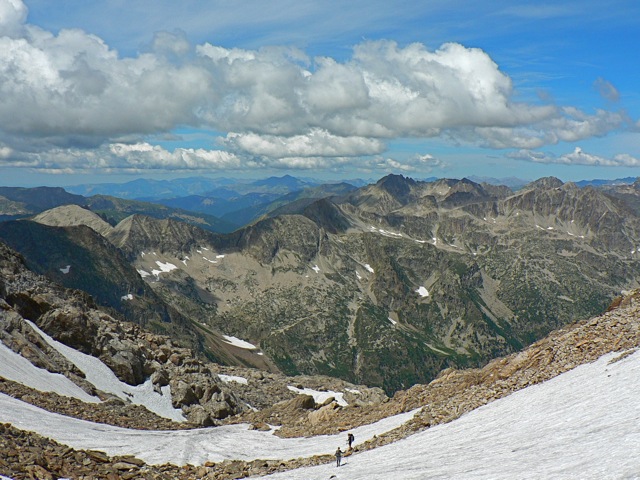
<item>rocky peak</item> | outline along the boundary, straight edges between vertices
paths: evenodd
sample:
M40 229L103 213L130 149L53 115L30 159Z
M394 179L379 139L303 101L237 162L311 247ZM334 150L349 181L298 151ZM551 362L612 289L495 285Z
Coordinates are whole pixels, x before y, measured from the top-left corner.
M84 225L89 227L101 235L107 236L114 228L95 213L87 209L77 205L64 205L47 210L33 217L33 221L50 226L73 226Z
M563 182L559 179L555 177L551 176L549 177L544 177L531 182L524 187L526 189L545 189L558 188L562 186Z
M376 186L387 192L402 203L406 203L409 199L409 196L413 188L417 185L416 181L408 177L401 175L390 174L376 182Z
M169 219L158 219L138 214L134 214L121 221L107 237L115 245L129 254L134 256L142 250L151 249L178 254L188 252L198 243L210 243L213 235L206 231L180 221Z

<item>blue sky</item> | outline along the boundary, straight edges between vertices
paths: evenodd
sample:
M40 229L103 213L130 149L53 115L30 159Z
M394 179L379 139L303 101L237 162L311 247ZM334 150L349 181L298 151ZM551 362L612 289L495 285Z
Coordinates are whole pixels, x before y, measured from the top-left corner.
M31 186L194 176L258 177L287 174L328 179L355 178L375 179L389 173L401 173L415 178L480 176L534 178L555 174L564 181L640 175L640 70L637 48L640 43L640 3L630 0L603 2L437 1L364 2L257 0L181 1L0 0L0 184Z

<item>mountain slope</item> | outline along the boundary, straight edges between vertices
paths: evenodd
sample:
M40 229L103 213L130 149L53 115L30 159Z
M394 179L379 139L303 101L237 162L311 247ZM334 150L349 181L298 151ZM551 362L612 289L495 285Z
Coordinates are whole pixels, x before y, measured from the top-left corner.
M65 205L45 211L35 216L32 220L45 225L54 226L73 226L84 225L89 227L101 235L106 236L113 230L113 227L96 214L89 210L76 205Z
M85 471L103 474L127 471L133 475L154 475L161 472L174 478L235 478L287 471L267 478L323 478L346 475L353 479L387 478L391 475L415 479L438 474L447 478L620 478L633 477L640 469L639 457L629 454L629 445L634 445L637 435L640 353L640 306L637 292L615 302L613 309L599 317L564 328L521 353L494 361L481 370L447 372L428 386L418 386L373 409L392 408L409 411L415 404L425 406L412 418L415 411L360 428L341 420L360 416L361 408L327 406L307 413L307 426L316 418L339 433L314 437L304 433L300 438L278 438L270 432L257 432L246 429L222 427L188 432L150 432L116 429L103 425L57 417L0 394L0 420L33 431L24 433L9 425L2 425L3 445L8 445L6 474L19 475L29 472L39 451L48 451L38 463L40 476L50 472L73 476ZM335 446L345 443L345 429L356 434L355 448L344 457L344 465L337 470L332 456ZM70 450L32 432L39 432L77 448L93 448L90 452ZM296 467L311 465L316 467L291 470Z
M259 348L285 374L322 374L382 387L389 393L431 380L447 367L478 367L499 356L518 351L556 328L601 312L620 291L637 287L640 276L640 220L629 205L635 190L622 199L590 187L582 189L553 178L541 179L514 193L510 189L454 179L420 182L400 176L391 176L343 196L290 205L279 214L227 235L215 234L174 221L135 216L120 223L109 237L164 301L186 317L198 320L192 325L201 334L209 330L240 338Z

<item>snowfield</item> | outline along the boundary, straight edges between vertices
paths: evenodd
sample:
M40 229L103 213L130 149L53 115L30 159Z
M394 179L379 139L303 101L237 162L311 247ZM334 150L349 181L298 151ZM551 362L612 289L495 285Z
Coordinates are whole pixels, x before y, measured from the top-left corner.
M343 459L345 464L337 469L334 464L301 469L264 477L273 480L349 479L386 480L392 478L406 480L445 479L599 479L640 479L640 350L614 364L608 362L617 355L609 354L594 363L581 366L542 384L532 386L475 410L448 424L440 425L392 444Z
M471 412L448 424L440 425L389 445L344 458L344 465L337 469L333 463L281 473L263 478L300 480L319 479L471 479L640 479L640 350L626 354L608 354L591 364L583 365L542 384L529 387ZM248 425L237 425L181 431L145 431L120 428L71 418L49 412L0 393L0 422L13 424L17 428L35 432L77 449L101 450L110 455L134 455L150 464L201 465L208 461L268 459L288 459L333 453L338 446L346 447L346 433L306 438L281 439L270 432L250 430ZM51 390L72 396L83 396L81 392L63 377L38 369L2 345L0 349L0 374L44 391ZM102 370L101 362L60 344L41 333L45 339L86 373L88 379L101 389L135 397L135 392L125 392L124 384ZM353 429L357 444L402 425L414 415L415 411L382 420L374 424ZM145 384L141 401L153 409L155 400L170 401L170 391L159 395ZM155 408L165 414L176 413L165 410L166 403Z
M346 434L308 438L282 439L269 432L250 430L248 424L179 431L147 431L128 429L80 420L49 412L0 393L0 422L11 423L18 428L35 432L77 449L90 449L103 451L110 455L133 455L150 464L163 464L167 462L178 465L201 465L208 461L218 462L228 459L250 460L259 459L290 459L332 452L346 441ZM374 424L351 430L355 435L357 443L394 428L409 420L416 411L381 420Z

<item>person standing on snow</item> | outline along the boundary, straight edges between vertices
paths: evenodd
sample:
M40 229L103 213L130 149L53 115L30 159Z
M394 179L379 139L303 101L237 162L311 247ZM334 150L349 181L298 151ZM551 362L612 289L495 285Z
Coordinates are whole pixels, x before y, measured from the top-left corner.
M353 443L355 438L353 434L352 433L348 433L348 447L350 451L352 448L352 443Z
M338 468L341 464L342 452L340 448L339 446L335 453L335 454L337 465Z

